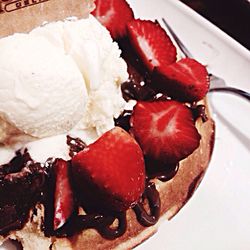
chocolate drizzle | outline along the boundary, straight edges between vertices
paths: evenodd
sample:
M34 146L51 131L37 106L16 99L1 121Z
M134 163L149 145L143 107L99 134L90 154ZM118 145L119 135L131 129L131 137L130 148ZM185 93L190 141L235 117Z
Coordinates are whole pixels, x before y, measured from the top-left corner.
M173 164L175 163L169 164L164 163L154 160L156 159L151 159L147 157L144 157L145 161L147 176L148 179L152 179L156 178L163 182L169 181L170 180L177 174L179 167L179 163Z
M47 236L70 237L87 229L96 229L104 238L109 239L114 239L121 236L125 233L127 228L126 213L121 213L114 215L105 215L93 213L83 215L76 215L71 218L60 230L56 231L47 232ZM114 222L117 221L117 223Z
M155 224L156 224L159 219L160 215L161 202L160 199L159 194L153 182L148 182L148 184L147 184L141 201L136 204L133 209L136 214L137 219L140 224L147 227L151 226ZM145 208L145 200L147 200L149 207L150 212L148 213Z
M110 226L114 223L104 225L104 227L101 227L97 228L98 232L105 238L110 239L114 239L121 236L126 232L127 226L126 213L121 213L117 215L118 225L117 227L113 228ZM114 218L113 223L115 220Z
M169 168L167 168L161 172L159 172L157 173L156 178L163 182L166 182L172 179L177 173L179 169L179 164L176 165L172 164L174 165L170 165Z
M31 158L26 148L23 152L17 150L16 156L7 164L0 166L0 234L2 235L7 234L10 230L22 228L28 217L30 209L41 199L42 194L42 190L46 180L47 174L47 170L46 166L39 163L35 163Z
M122 128L128 132L129 131L131 127L130 124L130 120L132 112L133 111L128 110L124 110L120 116L116 119L115 120L115 126L118 126Z
M16 152L16 156L8 163L1 166L0 167L0 180L1 180L7 175L11 173L15 173L21 171L23 165L31 160L30 156L27 151L28 150L24 150L23 154L20 149L19 151Z
M67 136L67 144L69 147L69 155L71 158L79 152L83 150L87 145L79 138L75 138L68 135Z
M124 99L128 101L128 100L132 99L133 100L142 100L140 101L152 100L155 98L156 94L156 92L152 89L146 85L144 85L144 82L142 82L138 83L133 80L129 80L129 81L122 84L122 90Z
M190 108L193 114L193 116L194 120L198 120L196 119L201 118L203 122L206 122L208 119L206 112L206 108L205 105L198 105L195 103L193 103Z

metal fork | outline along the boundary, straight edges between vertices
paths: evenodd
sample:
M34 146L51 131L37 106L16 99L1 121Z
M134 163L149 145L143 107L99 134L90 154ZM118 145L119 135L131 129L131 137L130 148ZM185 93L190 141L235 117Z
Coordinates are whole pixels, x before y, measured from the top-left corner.
M234 87L229 87L223 79L210 73L209 75L210 77L210 87L209 91L212 92L224 92L234 94L242 97L250 101L250 93ZM187 48L179 38L163 17L162 20L164 24L174 40L185 57L189 58L193 58L192 54L190 52Z

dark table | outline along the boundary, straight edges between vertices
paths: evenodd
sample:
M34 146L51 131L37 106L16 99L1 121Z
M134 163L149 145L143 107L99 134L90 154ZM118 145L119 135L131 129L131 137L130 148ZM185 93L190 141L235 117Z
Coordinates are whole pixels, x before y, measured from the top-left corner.
M250 50L250 3L246 0L180 0L199 13L224 31L244 46Z

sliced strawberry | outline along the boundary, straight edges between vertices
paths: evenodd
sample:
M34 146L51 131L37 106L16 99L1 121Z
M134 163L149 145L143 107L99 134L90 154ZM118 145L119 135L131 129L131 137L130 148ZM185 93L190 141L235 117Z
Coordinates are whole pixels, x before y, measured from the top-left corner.
M153 22L148 20L144 20L136 19L129 22L127 27L128 29L128 34L130 42L136 51L143 62L151 72L154 67L158 67L163 65L167 65L176 62L176 49L166 32L157 22Z
M154 78L153 82L158 90L168 94L168 95L181 101L191 102L198 101L205 97L209 89L209 80L208 73L205 66L193 59L186 58L167 66L162 66L156 69L154 73Z
M183 104L175 101L165 101L147 102L139 101L134 108L130 122L132 127L131 131L143 150L144 154L148 157L165 163L176 163L190 155L199 145L200 140L200 136L196 128L190 109Z
M95 10L92 13L110 32L113 39L117 39L125 36L126 34L126 26L127 22L133 20L134 16L133 12L128 3L124 0L96 0L95 2L96 6Z
M137 202L144 190L145 180L145 169L143 155L141 149L135 140L126 131L116 126L115 128L107 132L103 135L95 142L80 152L72 159L73 173L74 179L82 200L88 206L92 203L94 208L102 209L106 209L114 211L124 211Z
M57 159L54 164L55 185L54 198L54 218L53 222L54 230L58 230L59 229L66 223L71 216L73 212L74 208L74 204L73 193L70 182L69 177L69 170L68 163L65 161L61 159Z

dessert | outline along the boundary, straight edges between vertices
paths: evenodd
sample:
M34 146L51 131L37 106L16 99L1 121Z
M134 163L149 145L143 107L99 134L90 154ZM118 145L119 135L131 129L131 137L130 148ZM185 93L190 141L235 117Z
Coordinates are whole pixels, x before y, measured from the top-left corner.
M1 124L1 154L5 155L2 160L0 170L0 205L1 209L0 232L2 241L9 238L19 240L25 249L114 249L128 249L134 247L155 232L160 218L174 216L193 194L204 174L211 156L213 145L214 125L209 113L205 96L208 90L208 77L205 67L192 59L183 59L176 62L176 50L164 30L155 22L135 19L132 10L125 1L105 1L97 0L95 15L111 30L111 34L117 43L113 42L107 30L92 16L83 20L74 19L50 23L42 27L36 28L27 34L18 34L0 39L6 60L13 64L17 55L22 59L28 51L16 39L27 39L30 47L35 50L23 60L23 65L17 65L15 69L17 73L10 76L5 64L0 64L5 82L2 88L8 95L8 99L0 104ZM54 55L52 60L44 70L41 66L50 55ZM16 53L8 55L11 44L15 44ZM122 10L127 18L122 21L117 13ZM118 43L124 60L120 58ZM36 60L36 65L32 65L32 58ZM40 52L35 48L39 44ZM128 66L128 75L124 59Z

